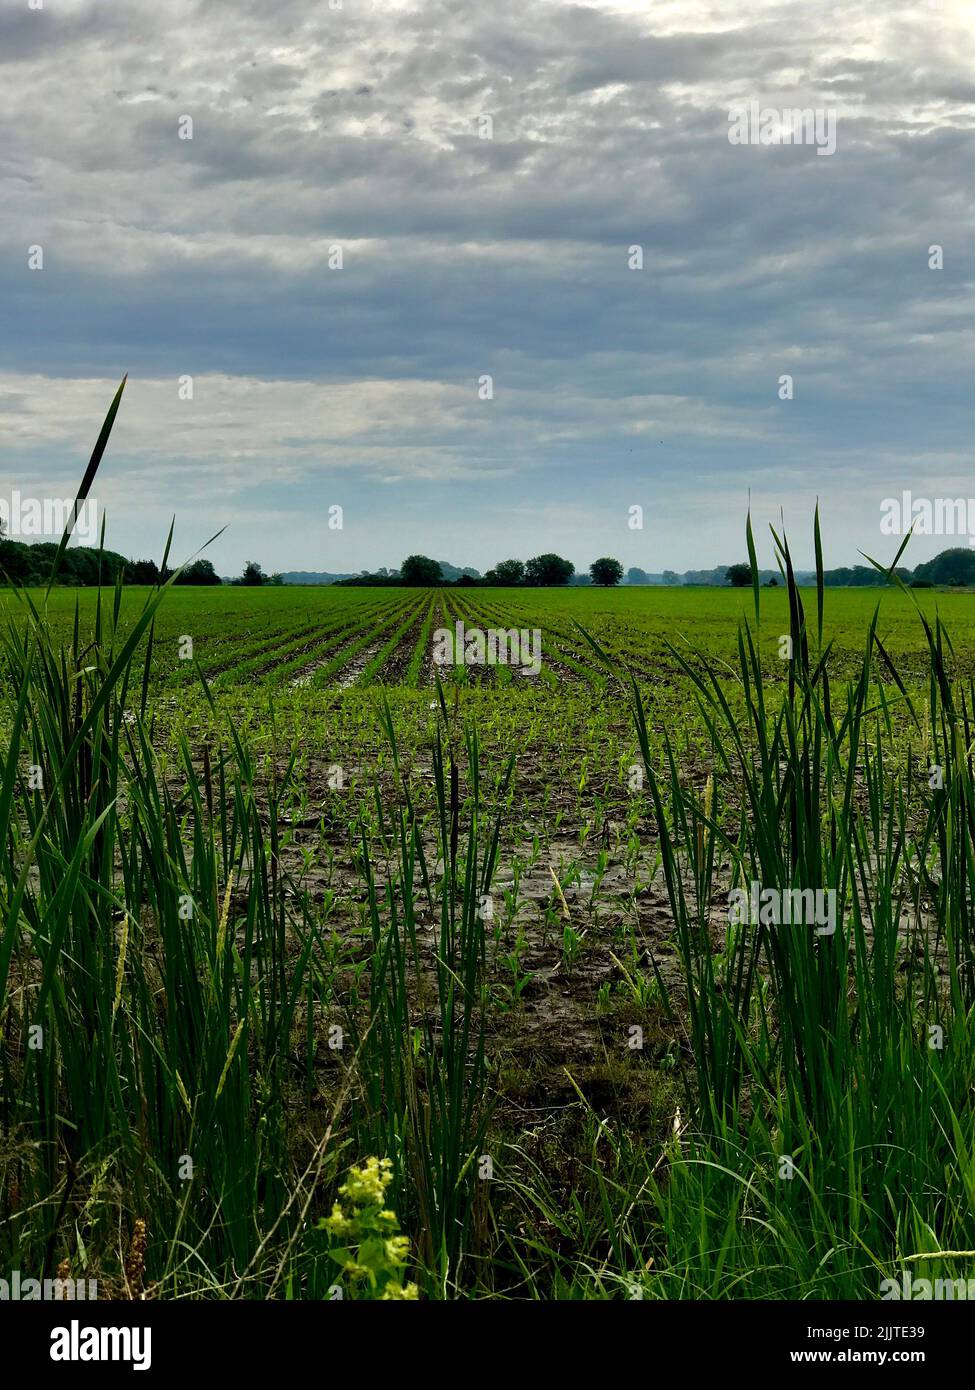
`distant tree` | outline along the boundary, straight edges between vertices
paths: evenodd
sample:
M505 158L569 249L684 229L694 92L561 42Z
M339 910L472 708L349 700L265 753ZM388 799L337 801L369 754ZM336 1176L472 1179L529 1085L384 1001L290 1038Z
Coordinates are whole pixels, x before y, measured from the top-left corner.
M773 575L766 581L766 587L778 587L778 581L777 577Z
M548 553L529 559L525 568L525 583L532 586L557 586L566 584L575 572L575 567L571 562L553 553Z
M623 576L623 568L619 561L610 557L602 557L592 562L590 566L590 575L593 584L605 587L618 585Z
M124 582L131 582L132 562L115 552L77 546L68 548L62 555L54 582L57 587L87 586L113 584L119 575ZM21 542L5 538L0 541L0 583L13 582L28 585L50 582L58 546L51 542Z
M745 587L751 583L752 574L750 565L745 563L731 565L726 571L725 580L734 587Z
M7 580L24 584L34 584L42 578L41 568L37 563L37 547L4 539L0 544L0 566L2 570L0 581L6 584Z
M918 565L914 571L914 578L931 580L933 585L949 585L954 587L975 584L975 549L955 547L945 550L931 560Z
M185 585L219 585L222 581L215 571L212 563L205 559L200 559L186 567L176 579L175 583Z
M491 582L499 586L513 586L521 584L524 580L525 574L525 566L523 562L517 559L508 559L498 563L490 573L493 577Z
M130 562L128 573L128 583L140 585L156 585L160 579L160 572L156 562L150 559Z
M680 579L677 573L670 569L665 569L663 572L663 580L666 585L680 585Z
M412 555L403 561L400 570L400 580L405 585L415 587L428 587L443 584L443 575L439 562L422 555Z
M251 560L246 562L244 568L242 575L238 583L244 586L252 587L262 585L266 582L266 578L259 563Z
M649 581L649 576L647 572L641 568L637 567L631 567L627 570L625 582L629 585L646 585Z
M454 582L458 587L478 587L478 580L468 574L464 573Z

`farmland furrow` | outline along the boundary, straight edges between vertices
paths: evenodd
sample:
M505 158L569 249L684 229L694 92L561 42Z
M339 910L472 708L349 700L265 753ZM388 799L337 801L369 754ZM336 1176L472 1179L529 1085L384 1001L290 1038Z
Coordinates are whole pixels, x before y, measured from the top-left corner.
M501 609L489 601L473 598L469 601L466 617L472 620L473 625L508 630L513 628L533 630L537 626L542 632L542 666L538 676L543 682L553 688L558 685L560 679L589 679L584 673L575 669L575 664L564 652L562 661L554 660L551 654L551 643L546 643L545 636L549 630L547 626L539 622L536 615L526 614L513 606ZM516 668L501 666L494 668L486 668L495 671L494 682L500 684L509 684L515 676ZM519 684L532 678L518 676Z
M356 683L361 673L382 647L384 634L396 623L405 609L416 600L411 596L386 607L378 623L372 624L334 656L315 671L309 682L312 687L319 688L329 683L334 676L341 676L337 682L343 689Z
M510 667L485 663L473 662L464 666L462 677L467 684L482 688L489 688L510 683L512 674ZM473 598L466 594L462 597L452 594L451 599L453 607L451 622L458 618L462 619L466 626L484 626L481 620L482 612Z
M438 591L435 595L428 639L427 650L420 655L420 664L417 682L424 687L431 687L435 686L438 667L434 660L433 635L440 628L446 626L447 620L447 614L441 595Z
M411 657L403 675L402 683L414 689L419 684L425 655L430 648L435 613L438 609L438 600L436 594L432 594L430 599L423 622L419 630Z
M537 627L541 630L544 666L567 679L580 679L598 688L605 682L605 673L598 667L583 638L574 631L554 622L549 618L540 619L539 615L521 603L510 604L503 609L488 601L480 604L481 612L490 615L493 622L503 627L522 626L531 629Z
M410 636L418 632L422 624L425 599L421 598L407 614L388 640L369 661L361 673L359 684L368 685L376 681L382 684L387 672L392 678L391 683L398 683L398 677L406 667L407 661L406 653L410 650Z
M327 641L318 643L299 659L276 668L271 674L280 682L290 677L289 684L292 688L299 688L310 684L313 678L323 667L330 666L334 670L341 669L335 664L354 646L363 627L362 619L367 616L384 615L390 612L388 605L377 605L370 608L368 614L362 613L357 620L327 634ZM403 605L398 605L395 611L400 611Z
M318 625L307 623L307 615L303 615L302 621L274 633L269 643L267 636L255 639L228 651L233 640L231 635L221 635L215 646L215 652L222 653L208 661L200 660L199 664L208 680L212 680L226 672L234 670L253 656L275 650L318 630ZM182 671L186 679L196 679L192 669Z
M232 659L216 669L203 667L208 679L223 675L228 682L236 682L245 677L260 677L285 665L288 657L294 659L322 643L323 637L331 637L356 625L369 613L374 612L379 605L372 603L351 617L348 611L338 611L329 617L324 624L320 622L274 634L270 641L266 638L237 651Z

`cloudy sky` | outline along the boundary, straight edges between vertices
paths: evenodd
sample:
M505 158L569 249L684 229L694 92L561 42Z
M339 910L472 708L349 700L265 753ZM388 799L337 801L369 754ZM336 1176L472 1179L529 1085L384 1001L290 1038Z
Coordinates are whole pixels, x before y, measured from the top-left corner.
M120 376L131 378L96 490L113 549L158 557L173 513L180 558L227 524L211 555L222 574L254 555L269 569L349 570L395 564L413 550L477 567L554 548L582 567L602 553L647 569L700 567L741 559L748 492L757 526L784 514L800 560L809 563L811 508L819 495L830 565L897 549L879 530L881 500L908 487L915 496L973 496L973 127L975 123L975 4L843 0L843 4L617 0L575 5L544 0L125 0L1 0L0 38L0 494L71 495ZM836 153L821 156L813 144L730 144L729 110L755 102L765 109L835 111ZM952 541L914 539L907 561L927 558ZM327 528L330 505L344 508L343 531ZM644 530L629 529L630 507L644 507ZM930 269L931 245L943 246L943 269ZM30 247L42 247L43 269L30 269ZM784 375L793 377L793 400L779 398Z

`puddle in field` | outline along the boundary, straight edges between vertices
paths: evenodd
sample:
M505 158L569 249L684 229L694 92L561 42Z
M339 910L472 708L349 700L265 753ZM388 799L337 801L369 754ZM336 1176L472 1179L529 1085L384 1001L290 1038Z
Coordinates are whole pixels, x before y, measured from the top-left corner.
M341 688L347 689L356 683L371 660L381 651L386 639L381 638L363 650L337 674L336 684Z

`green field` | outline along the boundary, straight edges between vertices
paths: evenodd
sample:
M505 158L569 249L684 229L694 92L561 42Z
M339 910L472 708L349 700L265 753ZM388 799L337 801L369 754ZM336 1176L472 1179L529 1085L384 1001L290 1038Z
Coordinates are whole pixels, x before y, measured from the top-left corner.
M152 670L155 684L194 684L192 664L179 659L179 638L193 636L195 658L208 680L263 691L289 687L303 677L316 689L384 684L416 689L433 683L429 631L461 618L469 625L541 628L545 667L537 685L553 689L574 679L602 678L601 666L575 625L580 624L614 654L652 677L667 660L668 641L726 662L735 659L738 624L752 609L752 589L677 588L412 590L399 588L289 587L172 588L157 620ZM886 648L920 678L926 669L926 645L914 604L932 621L939 614L952 635L959 662L971 661L975 631L975 604L970 593L917 590L910 598L895 588L828 590L824 634L833 643L836 660L850 668L859 660L873 611L880 604L879 632ZM57 589L47 600L46 615L52 631L70 636L77 603L83 627L91 630L97 598L94 590ZM781 589L762 591L762 632L769 661L777 654L778 636L789 631L788 595ZM482 687L508 680L508 672L482 667L457 673L463 685ZM133 585L123 590L122 620L138 615L150 591ZM18 600L0 590L2 612L17 614Z
M5 593L5 772L0 809L7 847L3 877L0 1245L13 1266L63 1268L122 1296L187 1297L400 1297L607 1298L877 1298L882 1278L951 1272L950 1252L972 1248L975 787L971 766L972 595L827 589L820 627L816 588L762 590L758 620L751 589L559 589L171 588ZM460 620L470 628L540 630L541 668L530 677L511 665L434 663L433 633ZM836 894L833 930L734 921L729 890L749 884ZM387 1178L346 1176L376 1158L390 1160Z

